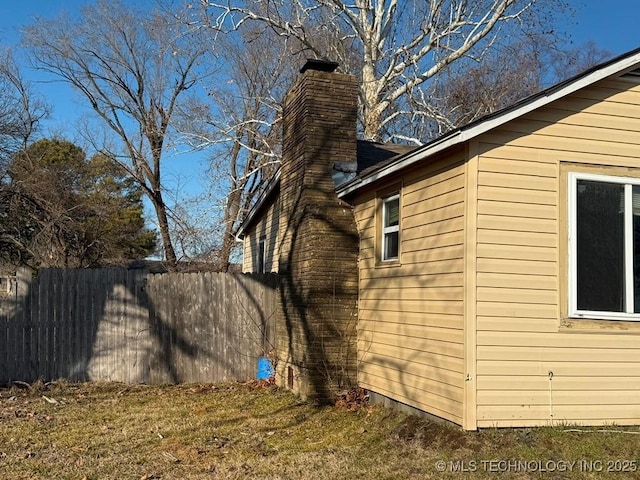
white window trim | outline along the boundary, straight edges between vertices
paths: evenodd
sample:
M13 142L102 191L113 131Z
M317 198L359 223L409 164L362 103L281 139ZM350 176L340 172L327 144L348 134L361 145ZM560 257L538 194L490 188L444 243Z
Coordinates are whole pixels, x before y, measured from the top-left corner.
M569 304L568 309L569 317L577 318L611 320L640 321L640 313L609 312L578 310L577 305L577 247L576 234L577 228L576 207L577 181L582 180L621 184L625 185L625 232L633 231L632 202L631 190L633 186L640 186L640 178L624 177L582 173L569 173L568 178L568 241L569 245L568 278L568 296ZM633 252L633 240L631 235L625 235L625 293L626 303L625 308L627 312L632 311L634 306L633 277L633 257L626 252Z
M381 254L381 262L391 262L399 260L400 240L398 233L398 255L394 257L386 257L386 234L399 232L400 216L400 208L398 214L398 225L386 227L385 228L387 211L385 207L387 203L396 200L399 202L399 193L382 198L382 218L381 247L382 245Z

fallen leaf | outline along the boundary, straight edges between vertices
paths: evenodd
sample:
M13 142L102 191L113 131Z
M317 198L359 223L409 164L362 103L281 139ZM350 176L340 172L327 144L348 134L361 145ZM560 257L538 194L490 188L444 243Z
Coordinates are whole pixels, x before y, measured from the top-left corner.
M169 452L165 452L167 451L161 453L166 458L175 463L179 463L180 461L180 459L179 459Z
M155 474L147 474L140 477L140 480L149 480L158 479L162 478L159 475Z
M58 405L60 402L55 399L48 397L44 395L42 395L42 398L46 401L51 404Z

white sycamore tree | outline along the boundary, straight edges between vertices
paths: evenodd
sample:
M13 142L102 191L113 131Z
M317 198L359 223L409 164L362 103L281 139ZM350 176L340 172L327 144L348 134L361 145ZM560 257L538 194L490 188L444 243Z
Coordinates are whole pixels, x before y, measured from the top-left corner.
M227 32L241 28L244 24L256 22L272 30L280 36L296 40L308 55L338 61L344 70L360 78L360 119L363 138L371 140L403 139L419 143L424 140L408 134L407 125L428 121L451 127L450 121L438 110L433 94L433 79L456 63L479 62L486 53L507 44L522 40L523 34L534 43L537 36L553 35L554 16L564 8L563 0L277 0L243 0L213 1L202 0L208 23L218 30Z

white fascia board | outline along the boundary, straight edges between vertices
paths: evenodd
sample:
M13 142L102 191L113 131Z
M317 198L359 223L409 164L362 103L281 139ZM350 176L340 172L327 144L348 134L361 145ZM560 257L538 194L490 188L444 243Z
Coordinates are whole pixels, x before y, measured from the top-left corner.
M551 87L547 90L533 96L521 106L510 109L501 114L456 130L399 159L391 164L366 176L348 183L342 188L337 189L338 196L341 198L398 171L421 161L446 149L463 143L519 117L608 77L623 73L636 67L640 62L640 52L630 56L579 77L565 85L559 84L557 88Z

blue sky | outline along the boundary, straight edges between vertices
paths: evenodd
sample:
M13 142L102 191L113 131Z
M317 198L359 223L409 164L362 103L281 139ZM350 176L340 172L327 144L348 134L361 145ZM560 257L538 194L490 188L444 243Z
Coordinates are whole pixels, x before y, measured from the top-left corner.
M567 0L576 12L575 16L567 18L559 28L570 34L573 42L572 48L592 39L598 47L619 54L640 47L640 31L637 27L637 21L640 16L640 0ZM61 9L76 11L88 0L24 0L18 2L10 1L0 2L0 44L11 45L16 44L20 26L31 23L35 16L48 17L55 16ZM68 126L73 124L81 107L75 100L70 90L64 86L57 83L38 83L34 83L34 89L44 95L53 107L52 118L45 125L45 134L54 135L64 135ZM204 172L204 166L197 158L191 157L188 161L169 162L165 164L165 171L168 175L180 178L180 183L193 191L201 191L204 187L202 180L202 173L191 173L197 171ZM26 71L26 77L35 80L39 78L32 72ZM135 0L139 3L143 2L152 3L154 0ZM73 133L67 133L67 138L73 140Z
M44 96L45 100L52 108L51 118L43 122L42 136L66 138L81 145L84 143L76 136L74 126L84 112L91 113L89 108L83 103L84 99L76 95L70 87L58 81L52 81L52 77L27 68L23 73L32 84L32 90ZM53 18L63 10L71 13L79 11L82 5L93 2L90 0L27 0L19 2L9 1L0 2L0 46L15 46L19 40L21 27L32 23L36 17ZM207 188L206 169L206 158L199 154L176 154L163 163L163 180L176 186L171 189L183 201L187 197L205 192ZM156 0L129 0L141 4L153 4ZM154 217L149 211L148 216Z
M601 49L606 49L615 54L621 54L634 49L640 47L640 32L637 28L636 24L640 14L640 2L636 0L569 0L569 4L576 9L576 15L567 26L567 30L572 36L575 44L579 45L592 39Z
M559 27L571 34L575 46L592 39L600 48L609 50L616 55L640 47L640 31L637 27L637 21L640 16L640 0L569 0L568 3L576 10L576 14ZM6 45L16 44L20 26L30 23L35 16L52 17L62 9L74 12L87 0L24 0L19 2L9 1L0 3L0 43ZM53 117L49 124L50 131L57 132L69 124L67 114L75 112L77 107L68 91L59 85L37 84L36 89L43 92L54 105ZM150 3L154 0L137 0Z

